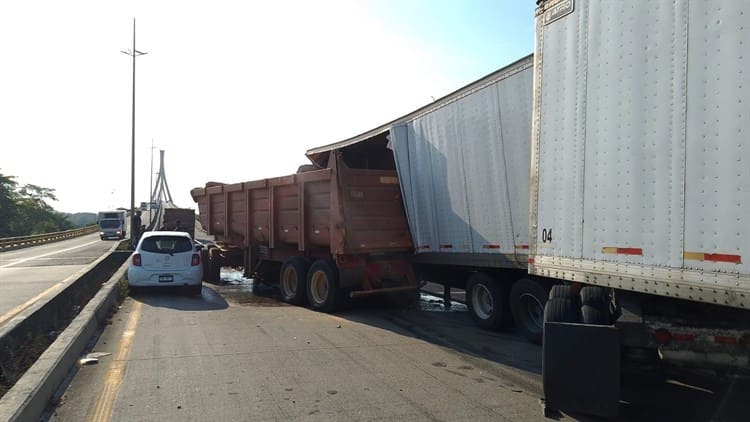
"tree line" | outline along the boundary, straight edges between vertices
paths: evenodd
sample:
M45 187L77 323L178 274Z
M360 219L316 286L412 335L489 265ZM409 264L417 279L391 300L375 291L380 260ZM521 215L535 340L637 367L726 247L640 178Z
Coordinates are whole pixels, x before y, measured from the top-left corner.
M68 230L76 227L68 220L65 214L55 211L46 201L56 201L55 190L31 184L19 184L14 176L0 174L0 238L33 235Z

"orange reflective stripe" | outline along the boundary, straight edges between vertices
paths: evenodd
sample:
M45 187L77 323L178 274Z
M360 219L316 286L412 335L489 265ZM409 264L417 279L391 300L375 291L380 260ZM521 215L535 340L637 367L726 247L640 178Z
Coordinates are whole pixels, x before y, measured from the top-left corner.
M627 247L623 248L619 247L602 247L602 253L612 254L635 255L643 255L643 251L642 248L635 248Z
M717 262L724 262L737 264L741 264L741 255L725 254L710 253L692 252L684 252L684 258L688 260L708 261Z

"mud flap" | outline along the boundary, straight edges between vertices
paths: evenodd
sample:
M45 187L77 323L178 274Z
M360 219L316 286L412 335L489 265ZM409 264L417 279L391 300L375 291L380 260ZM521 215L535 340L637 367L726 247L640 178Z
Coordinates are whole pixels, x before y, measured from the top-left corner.
M620 390L620 336L616 327L594 325L548 322L544 325L543 352L543 386L545 398L544 407L545 413L559 410L613 418L618 415Z

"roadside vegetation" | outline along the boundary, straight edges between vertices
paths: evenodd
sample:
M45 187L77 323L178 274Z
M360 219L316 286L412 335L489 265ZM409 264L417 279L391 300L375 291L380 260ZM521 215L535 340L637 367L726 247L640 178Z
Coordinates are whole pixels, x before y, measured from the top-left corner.
M15 176L7 175L0 173L0 238L48 233L72 229L78 227L69 220L67 215L56 211L49 205L48 201L56 201L55 190L31 184L21 184L17 182Z

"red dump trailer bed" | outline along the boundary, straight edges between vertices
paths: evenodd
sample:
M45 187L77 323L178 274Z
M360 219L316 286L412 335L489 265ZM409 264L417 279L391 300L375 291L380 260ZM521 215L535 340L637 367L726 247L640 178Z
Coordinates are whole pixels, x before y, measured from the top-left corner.
M218 282L222 265L244 269L246 276L269 283L279 283L283 299L289 303L310 305L315 310L332 311L349 298L378 294L398 294L414 297L418 290L408 260L413 249L394 163L390 162L375 166L353 159L348 162L342 151L332 151L329 158L321 168L281 177L230 184L210 182L203 187L192 189L191 194L198 206L202 226L216 238L216 246L205 251L206 280Z

